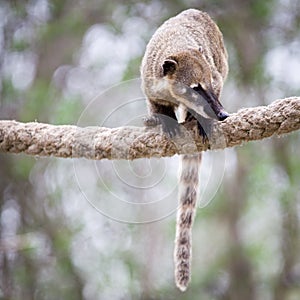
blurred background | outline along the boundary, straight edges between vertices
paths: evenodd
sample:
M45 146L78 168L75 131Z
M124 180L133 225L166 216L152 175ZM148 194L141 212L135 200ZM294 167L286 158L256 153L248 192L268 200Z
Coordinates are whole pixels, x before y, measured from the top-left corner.
M0 155L0 299L265 299L300 299L300 189L300 136L297 132L284 137L249 143L241 147L205 154L202 169L202 196L193 230L193 259L192 282L184 294L176 289L173 276L173 244L175 232L175 222L178 157L135 161L93 162L81 159L63 159L30 157L23 155ZM145 1L58 0L2 1L0 7L0 119L13 119L24 122L36 121L54 124L77 124L81 126L106 126L141 125L141 118L147 111L139 85L139 66L147 42L155 30L163 21L187 8L194 7L208 12L221 28L229 54L230 70L221 100L230 113L242 107L265 105L276 99L300 94L300 1L284 0L261 0Z

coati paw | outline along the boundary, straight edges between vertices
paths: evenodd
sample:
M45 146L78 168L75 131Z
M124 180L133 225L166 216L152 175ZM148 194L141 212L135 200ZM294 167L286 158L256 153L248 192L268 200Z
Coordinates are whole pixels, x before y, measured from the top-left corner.
M170 138L172 138L176 135L180 133L180 126L177 121L167 116L160 114L154 114L146 117L143 119L145 127L146 126L151 127L159 125L162 125L162 129L165 134Z
M149 127L153 127L161 124L160 118L156 115L150 115L152 116L147 116L143 118L143 122L145 126Z
M170 138L172 138L180 133L180 126L177 121L168 117L163 117L162 120L161 125L162 123L162 129L165 134Z
M200 115L193 112L193 114L189 113L186 121L188 122L192 121L196 119L197 123L197 127L199 136L202 137L202 141L204 142L208 140L211 130L212 120L205 118Z
M201 126L200 122L197 122L197 126L199 135L202 137L202 141L204 142L208 140L208 138L207 131L202 127L203 123Z

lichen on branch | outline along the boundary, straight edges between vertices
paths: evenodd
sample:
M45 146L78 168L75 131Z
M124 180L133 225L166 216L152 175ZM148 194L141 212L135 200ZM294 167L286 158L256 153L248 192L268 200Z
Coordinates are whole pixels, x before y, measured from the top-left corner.
M239 145L249 141L260 140L275 135L281 135L300 129L300 96L273 101L270 105L250 108L244 108L233 114L222 122L213 122L211 126L211 133L208 141L204 141L193 129L196 125L192 122L183 127L181 135L171 140L166 135L162 134L160 126L154 127L133 127L127 126L116 128L92 127L80 127L68 125L52 125L34 122L24 123L6 120L0 121L0 153L23 153L36 156L52 156L65 158L110 159L130 159L172 156L176 154L189 154L200 151L205 151L211 149L222 149Z

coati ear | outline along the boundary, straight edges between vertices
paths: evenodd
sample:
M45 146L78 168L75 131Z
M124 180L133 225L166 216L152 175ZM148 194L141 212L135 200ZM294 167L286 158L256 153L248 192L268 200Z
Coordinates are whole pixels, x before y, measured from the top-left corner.
M175 59L167 58L164 62L162 66L163 70L163 76L165 76L169 74L170 75L174 73L178 65L178 63L174 60Z

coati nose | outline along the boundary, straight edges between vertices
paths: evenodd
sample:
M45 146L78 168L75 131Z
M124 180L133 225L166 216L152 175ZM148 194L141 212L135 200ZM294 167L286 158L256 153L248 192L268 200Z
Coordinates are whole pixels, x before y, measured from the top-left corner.
M223 121L224 120L228 117L229 117L229 112L228 114L225 110L221 110L218 114L217 116L219 120L219 121Z

